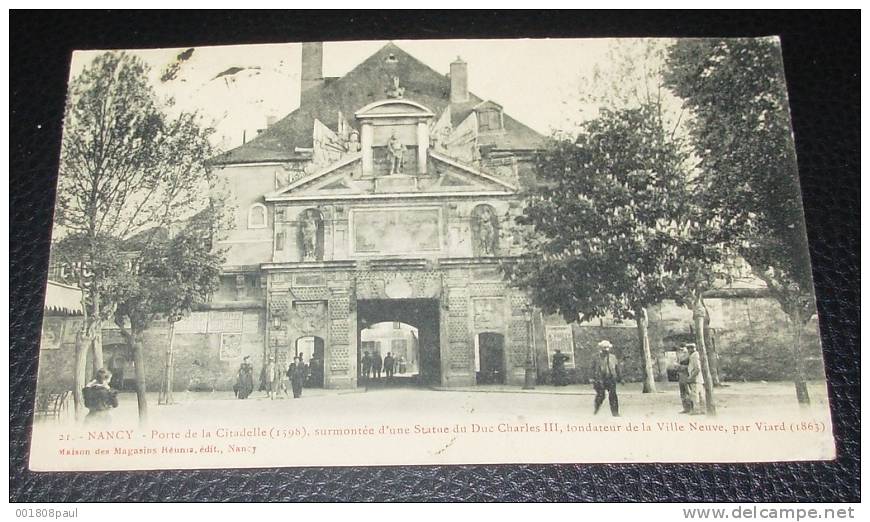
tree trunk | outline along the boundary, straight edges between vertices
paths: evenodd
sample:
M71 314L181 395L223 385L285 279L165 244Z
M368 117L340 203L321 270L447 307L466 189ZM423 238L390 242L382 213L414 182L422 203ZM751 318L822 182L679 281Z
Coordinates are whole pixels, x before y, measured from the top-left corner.
M83 398L82 390L86 384L86 371L88 351L90 344L83 331L80 330L76 333L75 344L74 396L74 403L75 417L77 421L82 421L86 413Z
M705 308L704 328L705 342L705 347L708 352L710 367L710 371L712 378L712 383L714 387L718 387L722 386L719 371L719 358L715 341L714 333L710 327L710 318L709 311Z
M701 369L704 380L704 384L706 408L707 415L712 416L717 415L713 389L714 383L711 373L707 350L705 340L705 328L706 310L704 306L699 291L695 300L693 312L693 317L695 329L696 345L699 355L701 363Z
M132 332L130 336L132 343L131 347L133 355L135 376L136 380L136 390L138 407L139 421L140 426L146 424L147 420L147 404L146 389L144 360L142 344L140 337L141 333Z
M635 310L639 346L641 354L643 367L643 393L656 393L655 379L649 338L648 333L648 318L646 309L642 307Z
M93 311L92 315L94 323L91 333L92 337L93 359L93 366L94 372L104 367L102 344L102 330L101 305L100 301L101 297L95 287L92 294L93 306Z
M172 385L173 381L174 351L174 345L175 323L170 321L169 324L169 340L166 355L159 404L173 404L174 401Z
M811 404L806 381L806 376L801 344L801 339L804 323L801 316L801 312L799 306L795 306L790 315L790 321L793 332L793 345L792 350L794 369L794 378L795 388L798 402L802 407Z

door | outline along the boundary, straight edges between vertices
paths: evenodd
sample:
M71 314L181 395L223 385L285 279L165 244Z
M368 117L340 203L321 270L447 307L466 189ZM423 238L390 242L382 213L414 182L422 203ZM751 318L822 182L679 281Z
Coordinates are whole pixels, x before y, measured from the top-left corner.
M504 340L504 336L499 333L479 333L478 342L480 368L477 374L477 380L478 384L505 384Z

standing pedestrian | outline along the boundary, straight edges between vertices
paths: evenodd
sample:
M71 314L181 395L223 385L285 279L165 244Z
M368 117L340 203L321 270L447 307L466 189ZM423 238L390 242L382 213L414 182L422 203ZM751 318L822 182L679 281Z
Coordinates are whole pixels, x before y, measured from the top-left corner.
M387 380L392 381L394 373L395 361L394 357L392 355L389 351L383 361L384 366L384 370L386 374Z
M696 349L695 343L690 343L686 345L689 354L687 369L687 389L688 399L690 403L690 415L704 415L701 405L701 400L700 391L704 384L704 379L701 366L700 356Z
M279 380L276 378L278 373L278 368L273 357L269 357L267 364L264 368L262 376L263 380L262 387L270 399L275 399L277 395Z
M245 356L239 368L237 376L237 382L234 388L238 399L246 399L253 391L253 367L249 361L251 356Z
M368 351L365 351L361 361L362 369L362 375L365 381L369 380L372 368L372 358Z
M619 417L618 398L616 391L616 383L622 381L617 357L610 352L612 345L609 341L603 340L597 344L600 351L593 364L591 373L593 386L596 392L594 403L594 413L597 414L604 400L605 392L607 393L611 412L614 417Z
M302 354L299 354L291 365L288 371L288 375L290 379L294 399L295 398L300 398L302 393L303 384L306 377L306 366Z
M372 362L372 368L373 376L376 380L380 380L381 376L381 372L383 365L383 360L379 352L374 352Z
M677 360L676 369L679 386L679 391L682 407L681 415L691 413L692 403L689 396L688 387L688 374L689 354L687 346L684 344L679 349L677 353Z

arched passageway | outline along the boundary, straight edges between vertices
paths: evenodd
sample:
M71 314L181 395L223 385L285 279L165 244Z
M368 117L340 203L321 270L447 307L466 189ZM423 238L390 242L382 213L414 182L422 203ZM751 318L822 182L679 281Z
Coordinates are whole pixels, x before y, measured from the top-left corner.
M376 384L385 385L439 385L441 378L440 337L439 328L440 313L437 299L398 299L394 300L360 300L357 305L358 323L358 385L363 386ZM387 370L389 366L393 367L388 379ZM376 370L380 365L380 373Z

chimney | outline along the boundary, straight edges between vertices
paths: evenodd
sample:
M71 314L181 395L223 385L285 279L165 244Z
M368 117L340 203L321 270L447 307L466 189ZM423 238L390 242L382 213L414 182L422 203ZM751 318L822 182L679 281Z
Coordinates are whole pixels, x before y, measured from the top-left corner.
M323 42L302 42L301 69L301 91L303 93L311 88L321 84L323 81L323 73L322 69L323 59Z
M458 55L456 60L450 64L450 103L460 103L467 102L469 98L468 93L468 87L467 83L468 77L467 64Z

